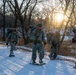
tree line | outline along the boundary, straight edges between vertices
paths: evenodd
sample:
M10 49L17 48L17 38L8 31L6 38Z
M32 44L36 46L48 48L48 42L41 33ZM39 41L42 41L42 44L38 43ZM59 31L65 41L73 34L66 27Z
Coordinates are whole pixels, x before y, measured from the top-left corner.
M72 26L76 25L76 1L74 0L57 0L53 2L53 0L48 0L50 1L44 0L19 0L21 1L17 0L3 0L1 5L0 6L0 17L1 15L0 19L0 21L2 17L3 19L3 21L1 25L3 28L3 32L4 36L3 40L5 40L5 28L9 25L14 27L15 29L19 23L20 28L21 26L22 31L22 35L24 40L26 41L28 39L26 38L24 33L27 32L28 29L31 24L39 23L39 22L41 23L52 30L52 28L56 27L57 21L56 23L54 18L56 13L58 13L63 12L61 13L65 16L63 17L67 16L67 19L65 20L63 19L59 24L59 28L58 26L59 33L60 31L64 26L64 31L61 41L62 43L65 36L66 29L70 26ZM7 19L7 17L7 15L9 15L8 17L10 17L11 19ZM10 23L10 21L12 24L8 24L8 22ZM11 20L13 18L12 23Z

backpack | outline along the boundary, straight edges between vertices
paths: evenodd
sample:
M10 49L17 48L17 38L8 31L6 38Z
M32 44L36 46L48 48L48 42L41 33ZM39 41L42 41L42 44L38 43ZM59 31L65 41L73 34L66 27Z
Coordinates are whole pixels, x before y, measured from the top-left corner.
M18 41L18 37L16 33L11 33L8 35L7 42L7 43L11 42L15 42L16 45Z
M11 29L7 29L6 37L7 39L8 35L13 31Z
M12 34L11 32L11 36L10 36L12 41L17 42L18 38L17 39L17 34L15 33Z
M51 33L47 33L46 37L47 35L47 42L50 43L51 39L54 34L55 33L49 32Z
M58 38L61 36L57 35L53 35L51 39L53 45L55 45L59 44L60 39Z
M33 31L37 28L34 26L33 26L29 28L28 33L28 37L31 42L31 39L30 39L32 36Z

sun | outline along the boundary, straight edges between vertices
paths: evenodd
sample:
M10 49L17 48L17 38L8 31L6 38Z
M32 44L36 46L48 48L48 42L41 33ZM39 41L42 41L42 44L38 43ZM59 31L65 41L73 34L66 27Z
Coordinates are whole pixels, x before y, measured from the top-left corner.
M57 13L59 14L56 14L55 18L57 22L61 22L63 19L63 14Z

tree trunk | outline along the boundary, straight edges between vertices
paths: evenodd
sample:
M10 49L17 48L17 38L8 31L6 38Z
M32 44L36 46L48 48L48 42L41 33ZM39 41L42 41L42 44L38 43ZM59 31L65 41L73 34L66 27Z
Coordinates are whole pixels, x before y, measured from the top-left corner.
M5 41L5 1L3 0L3 5L4 3L3 8L3 41Z
M15 29L17 26L17 16L16 9L16 5L15 7L15 14L14 25Z
M20 18L20 20L22 31L22 36L24 40L24 44L26 44L26 40L24 32L25 32L24 27L24 23L23 19Z
M68 26L68 24L71 18L74 11L75 5L73 4L72 10L70 14L70 16L66 24L64 32L62 37L61 42L62 43L65 36L65 33Z

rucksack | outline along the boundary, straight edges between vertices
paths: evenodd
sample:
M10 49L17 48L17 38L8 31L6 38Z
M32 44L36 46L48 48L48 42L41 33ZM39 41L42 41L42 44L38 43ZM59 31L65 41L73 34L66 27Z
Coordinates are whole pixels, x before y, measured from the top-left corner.
M47 33L46 37L47 35L47 42L50 43L51 39L54 34L55 33L49 32L51 33Z
M18 37L16 33L10 33L9 36L9 41L16 42L18 42Z
M60 39L59 37L61 36L58 35L53 35L51 39L53 45L57 45L59 43Z
M11 29L7 29L6 37L7 39L8 35L13 31Z
M28 37L31 42L31 39L30 39L32 36L33 31L37 28L34 26L33 26L29 28L28 33Z

